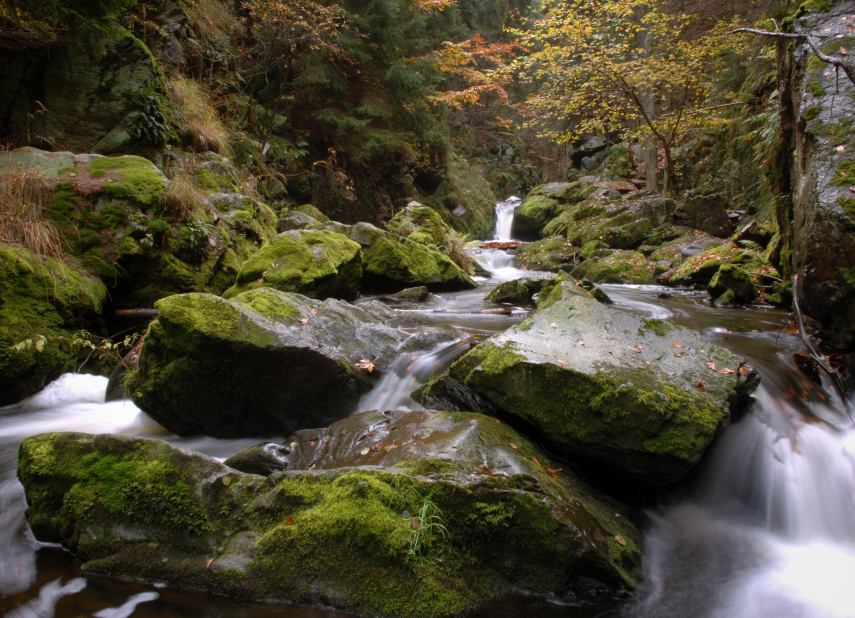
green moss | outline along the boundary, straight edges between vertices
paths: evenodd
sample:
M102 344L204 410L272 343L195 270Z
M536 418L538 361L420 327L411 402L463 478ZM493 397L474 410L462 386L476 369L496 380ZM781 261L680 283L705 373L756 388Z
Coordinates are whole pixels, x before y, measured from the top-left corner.
M170 228L169 224L161 219L155 219L148 221L147 226L148 231L154 234L161 234L167 232Z
M87 164L87 172L95 178L100 178L110 173L102 188L102 192L107 196L122 199L131 199L143 206L151 206L161 203L165 198L166 181L149 160L140 157L133 156L113 157L100 157Z
M287 296L270 289L261 289L234 296L233 301L243 305L262 316L281 323L295 323L301 317L301 313L287 300Z
M719 269L721 265L726 263L741 264L749 260L757 254L733 245L726 245L721 247L717 247L694 256L685 262L677 271L671 279L672 283L699 281L705 282L710 280Z
M822 110L821 106L811 106L806 109L804 113L804 117L808 122L819 116Z
M238 189L233 179L222 175L215 174L209 169L200 167L193 170L193 183L201 189L216 192L226 192L235 193Z
M646 328L654 332L657 336L664 337L668 335L673 330L673 326L671 323L658 319L644 319L643 321Z
M601 258L586 260L572 270L571 275L577 279L586 278L595 283L625 283L642 284L647 283L651 280L653 273L653 267L642 253L629 251L614 251L611 255Z
M236 285L225 293L228 298L243 292L265 287L271 287L281 291L295 292L316 298L338 297L343 298L356 298L362 274L362 252L359 244L340 234L328 231L300 230L278 235L257 253L245 262L237 278Z
M831 184L837 186L850 186L855 185L855 161L849 160L841 163L838 168L837 173L831 181Z
M830 0L808 0L800 5L796 16L799 17L807 13L811 12L815 13L820 12L827 12L831 10L832 4Z
M575 250L572 244L564 238L554 237L527 244L518 248L515 255L515 263L524 270L534 270L555 272L572 268L576 264Z
M818 81L811 81L808 86L812 93L814 97L820 98L826 96L826 91L821 87Z
M306 204L294 209L298 212L309 215L315 219L320 222L328 222L331 220L314 206L311 204Z

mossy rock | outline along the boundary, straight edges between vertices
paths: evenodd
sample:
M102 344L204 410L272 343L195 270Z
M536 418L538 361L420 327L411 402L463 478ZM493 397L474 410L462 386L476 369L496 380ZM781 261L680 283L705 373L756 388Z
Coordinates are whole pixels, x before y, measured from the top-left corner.
M320 222L325 223L330 221L330 219L314 206L311 204L305 204L294 209L294 212L298 212L307 215Z
M41 352L33 345L22 351L12 350L13 346L39 336L69 338L83 328L97 333L104 327L101 314L107 291L102 282L94 277L82 275L54 258L40 258L29 250L0 243L0 406L12 404L33 394L62 373L76 368L79 353L66 342L59 340L47 340Z
M757 299L759 295L757 289L753 283L750 274L743 269L733 264L728 263L721 265L718 271L708 285L708 289L714 298L725 294L728 290L732 291L737 298L744 302L751 302Z
M346 232L349 238L361 245L363 257L363 285L365 289L380 292L399 291L407 287L426 286L432 291L474 289L478 284L447 256L436 250L414 241L380 229L367 223L359 223L347 228Z
M485 300L502 303L528 304L533 302L533 297L542 292L545 287L553 281L552 279L542 278L527 278L529 277L515 280L502 282L484 296Z
M624 596L637 586L641 574L642 536L632 522L634 511L599 495L547 456L522 435L484 415L396 411L363 413L325 430L302 432L290 438L289 469L266 477L242 473L204 455L157 440L109 435L45 434L26 439L19 450L18 473L28 500L27 518L38 540L61 543L75 554L89 573L212 592L242 599L326 605L370 616L404 618L452 618L487 600L515 593L560 594L577 581L595 580L604 598ZM445 535L434 525L442 522Z
M324 230L293 230L279 234L243 264L235 285L224 293L226 299L247 291L262 288L271 288L281 291L298 293L314 298L324 299L332 297L350 299L357 298L362 272L362 252L359 244L340 234Z
M129 199L142 206L149 207L162 204L165 200L166 180L162 172L156 168L152 162L142 157L128 155L121 157L97 157L86 166L86 170L92 178L103 178L102 192L109 197L120 199Z
M628 180L631 176L630 154L627 148L623 146L615 146L610 148L606 160L607 164L606 171L606 176L613 180Z
M696 463L712 440L728 425L739 404L747 398L755 384L739 373L744 361L727 350L703 341L696 333L668 321L640 319L597 302L568 278L554 287L536 315L520 325L487 340L454 363L448 371L415 395L425 407L477 411L535 429L538 436L563 456L597 462L618 477L637 479L654 484L669 484L678 480Z
M559 204L556 200L535 194L525 199L516 211L513 220L512 237L524 240L538 240L541 236L541 230L554 218L559 214Z
M563 237L557 236L520 246L515 253L515 263L520 269L527 270L557 272L564 270L572 270L578 262L575 249L572 244Z
M387 224L387 230L397 235L405 237L420 244L441 247L446 245L446 235L450 233L450 228L436 211L429 207L421 205L409 205L394 216Z
M709 283L723 264L733 264L738 265L748 263L753 257L752 252L734 245L724 245L703 252L690 258L680 266L670 280L671 284L680 283Z
M161 311L145 336L137 373L128 377L126 393L142 409L170 431L182 435L197 433L221 437L284 435L299 428L325 426L355 411L361 395L369 390L399 354L412 350L428 349L456 337L454 331L411 312L400 315L376 300L354 306L332 299L320 303L301 295L264 288L237 295L230 301L209 294L187 294L168 297L155 305ZM374 359L374 372L357 370L363 359Z
M609 254L602 257L596 257L596 253L590 258L574 268L571 272L572 276L577 279L582 279L586 278L595 283L621 283L642 284L649 283L654 273L654 267L641 252L611 250Z

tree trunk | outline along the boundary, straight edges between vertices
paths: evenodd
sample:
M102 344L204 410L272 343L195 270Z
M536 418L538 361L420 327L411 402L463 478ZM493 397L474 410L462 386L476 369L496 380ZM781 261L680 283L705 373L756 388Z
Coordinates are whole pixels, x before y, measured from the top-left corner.
M658 165L658 157L656 144L651 142L646 145L644 154L645 168L646 189L651 192L656 193L659 191L659 185L657 169ZM642 95L642 104L647 114L648 118L652 119L655 115L656 109L655 94L653 88L649 87ZM646 55L650 55L653 45L653 35L648 33L644 35L642 46Z

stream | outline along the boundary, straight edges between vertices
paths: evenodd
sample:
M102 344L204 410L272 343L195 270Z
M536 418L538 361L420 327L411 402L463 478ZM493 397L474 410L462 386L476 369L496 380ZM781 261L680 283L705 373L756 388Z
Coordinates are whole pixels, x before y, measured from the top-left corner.
M470 617L545 618L625 617L630 618L830 618L855 616L847 585L855 563L855 433L833 389L814 386L793 366L792 353L806 351L786 312L759 304L733 309L710 308L706 293L653 286L603 285L620 311L674 321L700 332L703 337L746 358L764 378L745 417L730 426L714 444L690 482L670 502L648 512L653 524L645 531L645 583L634 600L602 606L539 598L502 599L471 612ZM24 519L25 500L15 474L18 444L28 436L46 432L71 431L157 437L223 460L260 439L222 440L199 436L179 439L162 428L128 401L104 403L107 378L68 373L28 400L0 410L0 602L0 615L16 618L138 617L329 618L352 615L324 608L279 604L241 603L216 595L120 581L84 574L75 558L59 547L35 542ZM510 316L476 313L500 306L482 299L499 282L533 274L514 268L512 255L497 249L481 249L477 256L494 277L479 279L478 290L436 294L424 303L395 303L395 309L433 314L461 330L461 340L411 358L402 358L361 401L360 410L418 407L409 394L483 337L499 332L525 319L531 308L515 306ZM498 203L496 239L510 240L515 201Z

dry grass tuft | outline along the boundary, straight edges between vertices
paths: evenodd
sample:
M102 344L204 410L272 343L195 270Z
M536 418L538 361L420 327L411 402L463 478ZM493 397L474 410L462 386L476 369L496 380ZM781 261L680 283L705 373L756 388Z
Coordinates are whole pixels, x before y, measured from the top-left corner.
M211 219L211 207L206 201L204 195L194 184L191 168L185 165L178 165L167 170L170 181L166 191L166 204L169 215L179 221L187 221L194 217L203 221Z
M170 81L169 96L178 106L182 119L181 133L190 140L193 149L197 152L205 152L209 151L228 156L230 152L230 134L211 102L210 94L199 84L192 80L181 77L176 77Z
M46 212L50 207L52 199L51 187L41 174L27 171L21 173L5 175L0 182L0 241L15 246L21 246L34 252L42 259L48 256L63 260L63 244L59 231L46 217Z

